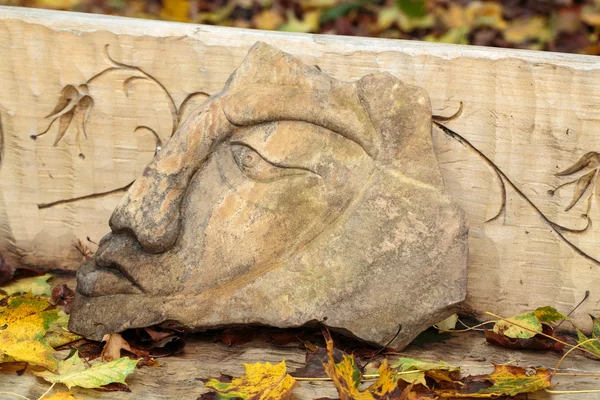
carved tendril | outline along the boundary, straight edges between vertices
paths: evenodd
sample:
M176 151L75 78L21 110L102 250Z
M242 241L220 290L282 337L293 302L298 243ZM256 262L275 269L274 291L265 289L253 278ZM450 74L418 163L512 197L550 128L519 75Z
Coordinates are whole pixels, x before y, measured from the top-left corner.
M76 129L75 143L80 158L85 159L80 143L81 133L87 139L86 127L90 112L94 105L94 101L89 92L89 86L101 77L109 73L119 71L131 71L136 74L124 80L122 90L128 98L132 84L137 81L146 81L155 84L165 95L169 105L172 121L172 127L169 136L173 135L180 126L182 117L193 99L200 97L208 98L210 95L202 91L198 91L188 94L178 107L172 95L161 82L139 67L119 62L109 55L109 44L104 46L104 55L112 66L105 69L94 75L83 84L78 86L68 85L63 88L57 104L52 112L44 118L50 120L46 129L40 133L30 136L34 140L47 134L58 119L59 127L53 144L55 148L65 136L72 122L75 121ZM43 209L58 205L115 193L126 190L132 183L125 186L99 193L95 193L56 201L49 203L38 204L38 208ZM162 149L163 143L156 131L147 125L139 125L133 131L147 130L153 135L155 143L155 154Z
M109 45L105 45L104 50L105 57L113 66L105 69L96 74L79 86L68 85L63 88L58 102L53 111L44 118L51 120L45 130L30 137L34 140L48 133L55 122L59 120L59 128L53 146L57 146L65 135L74 119L77 129L75 141L80 158L85 159L80 144L80 137L81 133L87 138L86 126L89 114L94 104L93 98L89 94L89 85L99 78L110 72L128 70L137 74L126 79L123 83L123 91L128 98L132 83L138 80L144 80L156 84L167 98L172 118L172 128L169 136L173 135L180 125L181 119L190 101L198 96L209 97L207 93L200 91L189 94L178 108L172 95L162 83L141 68L116 61L109 53ZM145 125L140 125L133 131L146 130L151 132L155 140L155 153L161 150L163 143L155 130Z
M559 238L578 254L587 259L600 266L600 261L582 250L568 239L565 237L564 232L575 233L582 233L588 230L591 225L591 220L588 214L591 201L591 193L588 199L588 212L581 216L586 219L586 225L582 228L569 228L552 221L532 202L492 160L479 150L465 138L456 132L441 123L441 121L450 121L458 117L462 112L463 105L461 101L459 109L455 114L449 117L437 116L433 115L433 123L443 131L446 135L455 140L476 154L487 164L497 177L501 191L501 202L500 207L496 215L484 222L492 222L501 216L506 210L506 185L512 188L525 202L531 206L545 223L547 223ZM600 157L598 153L592 152L587 154L570 168L556 174L558 176L570 175L583 169L592 167L596 169L587 173L577 180L560 186L560 187L577 182L577 185L573 200L567 207L565 211L570 210L583 195L587 188L595 181L595 189L598 203L600 206L600 185L598 177L599 173Z

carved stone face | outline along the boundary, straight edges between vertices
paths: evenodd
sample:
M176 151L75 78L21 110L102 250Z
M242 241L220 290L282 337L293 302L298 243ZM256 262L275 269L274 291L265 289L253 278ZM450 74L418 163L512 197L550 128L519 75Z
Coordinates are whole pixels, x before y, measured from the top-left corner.
M466 279L466 227L462 212L443 195L442 182L431 146L429 100L421 89L404 84L388 74L370 75L353 84L340 82L263 43L255 45L220 93L210 98L201 110L189 118L129 190L109 220L113 233L104 238L95 257L80 267L71 329L94 339L111 332L169 321L190 328L199 329L249 323L287 327L319 320L374 343L387 343L402 322L405 328L395 343L403 346L421 330L441 319L464 298ZM375 329L370 321L373 313L392 313ZM402 304L412 297L425 311L413 312L414 304Z

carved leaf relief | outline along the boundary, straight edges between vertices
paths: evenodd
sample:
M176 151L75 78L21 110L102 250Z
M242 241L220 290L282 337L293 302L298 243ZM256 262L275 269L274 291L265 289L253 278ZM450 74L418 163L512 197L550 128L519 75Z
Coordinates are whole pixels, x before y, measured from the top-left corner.
M571 200L565 211L571 210L583 197L590 187L593 189L586 198L587 204L585 215L586 217L589 212L593 199L595 196L597 205L600 206L600 181L598 177L600 172L600 154L597 152L588 152L581 157L578 161L566 169L555 175L560 177L572 175L579 172L588 171L578 178L565 183L559 186L554 190L549 191L549 195L554 195L556 191L565 186L575 184L575 189Z

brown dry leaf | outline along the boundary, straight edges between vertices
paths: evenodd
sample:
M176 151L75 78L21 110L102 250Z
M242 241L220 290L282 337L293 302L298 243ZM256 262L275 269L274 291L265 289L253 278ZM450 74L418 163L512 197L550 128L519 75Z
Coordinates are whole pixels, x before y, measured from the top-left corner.
M52 290L51 298L50 302L54 305L58 305L63 306L66 314L70 314L72 302L74 298L75 294L73 290L63 283L55 286Z
M106 343L102 352L101 355L103 359L108 362L121 358L121 349L125 350L135 354L127 341L119 334L108 334L103 337L102 341Z
M527 339L519 338L511 338L499 333L485 329L484 329L487 343L499 345L506 348L517 349L548 350L552 350L559 353L563 351L564 345L554 340L548 338L539 334ZM542 322L542 333L550 336L554 336L554 329L549 325Z

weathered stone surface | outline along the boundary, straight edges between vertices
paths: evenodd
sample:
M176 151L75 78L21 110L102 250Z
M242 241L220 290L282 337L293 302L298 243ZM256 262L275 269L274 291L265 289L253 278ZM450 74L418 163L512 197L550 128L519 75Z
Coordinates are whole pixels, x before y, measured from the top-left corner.
M354 83L340 82L263 43L256 44L222 90L191 116L131 187L114 212L110 222L113 233L104 238L95 257L81 266L70 329L97 340L107 333L165 322L200 330L236 324L258 324L289 327L318 322L380 345L389 342L402 323L402 330L391 345L402 348L422 330L444 318L464 299L466 290L467 227L463 212L446 196L431 141L431 109L425 90L406 84L386 73L368 75Z

